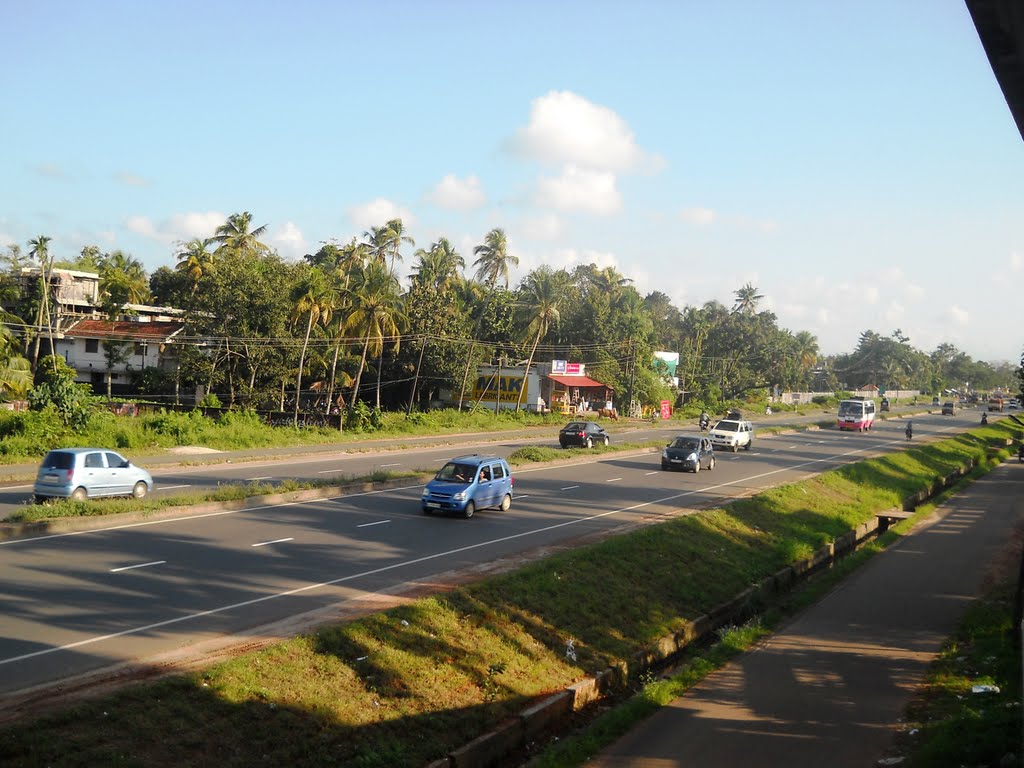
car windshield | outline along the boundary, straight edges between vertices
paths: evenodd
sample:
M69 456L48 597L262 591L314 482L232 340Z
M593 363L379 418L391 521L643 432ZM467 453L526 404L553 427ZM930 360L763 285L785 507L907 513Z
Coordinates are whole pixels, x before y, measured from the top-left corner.
M838 416L856 416L864 414L865 409L864 404L859 402L844 402L839 403L839 407Z
M729 431L734 432L739 431L740 427L739 422L735 421L724 420L718 422L713 429L720 431Z
M689 451L696 451L699 446L699 441L693 438L687 438L677 437L672 443L670 447L678 449L683 449Z
M460 483L467 483L471 482L476 469L475 465L464 463L450 462L443 466L434 478L437 480Z

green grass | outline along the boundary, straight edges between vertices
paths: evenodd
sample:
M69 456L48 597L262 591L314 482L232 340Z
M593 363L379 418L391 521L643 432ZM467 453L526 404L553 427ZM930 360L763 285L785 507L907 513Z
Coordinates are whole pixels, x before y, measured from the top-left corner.
M930 484L969 457L986 462L987 443L968 435L911 448L907 456L869 460L713 510L687 516L551 556L503 575L282 642L199 671L125 689L51 715L7 724L0 731L0 762L7 766L68 766L91 765L155 766L350 765L362 768L420 766L471 740L537 698L610 666L628 665L636 653L754 583L901 500L901 494ZM725 635L713 653L693 657L684 680L653 690L640 710L666 700L766 630L755 624ZM576 660L565 655L569 639L575 644ZM989 426L989 437L1003 437L1007 431Z

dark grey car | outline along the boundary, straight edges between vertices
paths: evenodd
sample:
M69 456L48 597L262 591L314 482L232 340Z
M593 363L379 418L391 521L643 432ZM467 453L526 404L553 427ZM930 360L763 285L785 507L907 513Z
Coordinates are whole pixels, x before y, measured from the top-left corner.
M679 435L662 451L661 466L663 470L677 469L698 472L703 468L710 470L715 467L715 458L713 444L709 438L696 435Z
M610 444L610 436L600 424L592 421L572 421L559 431L559 443L562 448L573 446L590 448L597 444L602 444L606 446Z

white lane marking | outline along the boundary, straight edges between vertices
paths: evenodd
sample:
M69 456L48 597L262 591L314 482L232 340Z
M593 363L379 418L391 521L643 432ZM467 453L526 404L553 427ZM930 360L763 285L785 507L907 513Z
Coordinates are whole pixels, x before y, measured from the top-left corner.
M284 538L252 544L251 547L260 547L268 545L292 541L295 539L292 537L287 537L289 538Z
M529 497L529 494L516 494L514 499L519 500L524 499Z
M387 463L379 465L381 467L386 467L401 466L401 463Z
M617 478L612 478L606 479L605 483L606 482L614 482L618 481L622 479L621 477L615 477Z
M656 475L660 473L656 471L651 471L653 472L646 472L645 475L646 476Z
M155 490L164 491L191 487L189 484L181 484L179 485L175 485L167 486L161 485L155 486Z
M582 487L579 485L570 485L572 486L567 486L559 489L563 491L575 489Z
M110 569L110 572L113 573L158 565L166 563L165 559L160 561L156 561Z
M358 528L374 526L383 524L387 524L391 522L391 520L383 520L369 523L360 524L356 526Z
M337 472L343 471L340 469L329 469L331 470L327 470L317 471L317 474L338 473Z
M245 482L253 482L263 480L267 480L272 479L273 476L262 476L258 477L248 478Z
M789 467L777 469L749 477L716 485L687 491L662 498L563 522L404 561L346 576L240 602L183 615L161 621L100 636L96 636L60 646L39 650L0 660L0 666L131 635L143 633L192 620L222 613L351 581L438 559L449 558L458 554L599 519L624 512L629 512L693 495L754 480L807 466L824 463L866 451L868 445L845 453L808 461ZM884 445L895 441L890 440L878 445ZM291 506L297 503L277 506Z

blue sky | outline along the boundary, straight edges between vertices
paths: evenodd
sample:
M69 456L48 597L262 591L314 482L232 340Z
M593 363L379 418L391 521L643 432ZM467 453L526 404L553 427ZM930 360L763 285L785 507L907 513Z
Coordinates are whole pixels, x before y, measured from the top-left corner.
M151 270L174 265L178 242L209 235L231 213L249 210L282 256L295 260L330 240L344 241L399 215L419 248L447 236L471 265L473 249L494 226L503 228L520 265L513 282L539 264L614 266L644 294L660 289L680 308L715 299L731 307L736 289L751 281L784 328L814 332L824 353L851 352L862 331L903 331L922 350L948 341L979 360L1019 362L1024 341L1019 312L1024 260L1024 146L961 0L705 3L679 0L500 2L378 0L374 2L73 2L0 0L0 91L4 114L0 127L0 246L48 234L54 254L71 259L86 243L129 252Z

